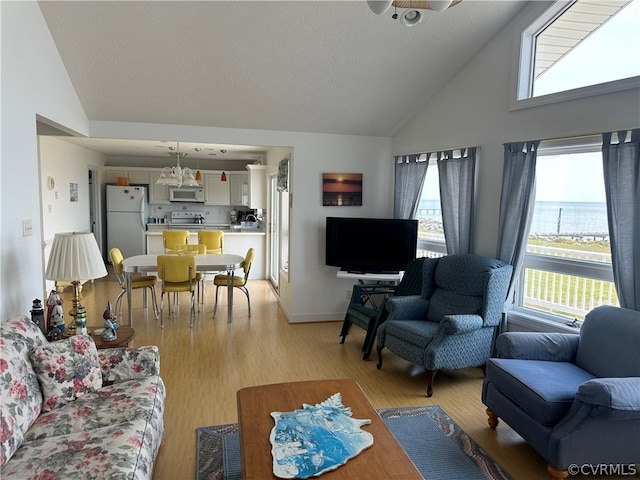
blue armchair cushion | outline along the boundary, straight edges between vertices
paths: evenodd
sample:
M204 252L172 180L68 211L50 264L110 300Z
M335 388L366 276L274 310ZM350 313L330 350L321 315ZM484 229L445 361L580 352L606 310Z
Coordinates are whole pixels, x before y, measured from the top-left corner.
M490 359L487 364L487 377L496 385L498 389L510 398L533 419L544 426L553 426L561 420L566 414L575 400L578 389L582 384L596 377L571 363L534 360L506 359Z
M580 386L576 398L585 403L593 405L594 409L591 415L595 417L606 417L618 420L640 419L640 378L636 377L628 378L601 378L588 381Z
M412 319L422 319L426 318L426 314L429 306L429 300L421 298L420 296L407 296L403 297L388 297L386 304L386 308L389 313L388 320L393 320L397 318Z
M579 335L575 334L551 333L525 332L506 332L498 336L496 343L497 357L503 358L568 362L575 363L576 354L579 340Z
M420 349L425 349L435 335L440 325L441 324L422 320L394 320L391 336L400 339L404 342L409 344L414 345ZM385 341L388 329L387 327L380 332L379 341Z
M483 296L470 296L439 288L433 294L430 299L429 307L426 318L433 322L440 322L448 314L474 314L478 315L482 312Z
M637 311L607 306L602 306L594 309L588 313L581 328L579 345L576 358L576 364L598 377L604 378L617 377L640 377L640 348L638 348L638 339L640 339L640 323ZM612 336L610 325L612 317L616 319L616 333ZM620 341L625 338L629 341Z
M483 327L483 319L478 315L446 315L440 324L441 329L448 335L455 335L463 333L467 333Z

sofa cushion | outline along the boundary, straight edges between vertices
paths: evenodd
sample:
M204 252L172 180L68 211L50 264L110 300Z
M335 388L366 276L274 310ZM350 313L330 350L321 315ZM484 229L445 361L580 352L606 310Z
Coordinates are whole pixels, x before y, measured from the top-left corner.
M64 340L37 347L30 352L31 361L39 381L43 396L42 411L50 411L78 398L87 393L102 388L102 376L96 347L92 338L87 335L76 335Z
M131 380L104 387L97 392L88 394L55 410L41 414L26 434L24 443L2 471L2 479L25 479L25 472L29 472L29 478L100 479L136 479L151 478L154 463L164 432L163 416L165 395L165 387L159 375L146 378Z
M18 450L2 472L4 480L28 480L54 479L75 480L98 479L148 479L152 478L153 461L157 452L153 450L147 430L140 428L141 424L137 422L117 424L90 431L47 437L26 443Z
M604 305L596 308L588 313L581 328L576 360L576 364L600 378L629 377L635 377L640 376L640 349L636 346L640 345L640 312L633 310ZM619 341L624 338L624 342Z
M136 421L151 422L154 417L161 417L163 409L165 394L165 388L160 376L152 376L143 378L127 381L103 387L99 391L86 394L76 400L49 412L42 413L25 434L25 441L32 441L46 437L98 429L106 426Z
M36 324L26 317L19 317L0 322L0 350L2 354L0 360L0 393L2 400L2 407L0 411L0 466L4 466L21 444L23 439L23 435L41 412L42 398L38 381L28 357L28 351L33 348L47 343L46 339Z
M533 360L505 359L490 359L487 364L487 378L506 396L514 401L518 405L532 418L539 423L546 426L552 426L565 416L575 399L579 386L595 377L570 362L560 362Z

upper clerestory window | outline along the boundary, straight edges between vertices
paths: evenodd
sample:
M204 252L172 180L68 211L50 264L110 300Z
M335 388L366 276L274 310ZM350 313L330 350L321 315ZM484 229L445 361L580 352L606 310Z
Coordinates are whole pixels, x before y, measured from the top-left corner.
M640 86L640 0L575 0L555 2L522 31L516 99L517 108L636 87Z

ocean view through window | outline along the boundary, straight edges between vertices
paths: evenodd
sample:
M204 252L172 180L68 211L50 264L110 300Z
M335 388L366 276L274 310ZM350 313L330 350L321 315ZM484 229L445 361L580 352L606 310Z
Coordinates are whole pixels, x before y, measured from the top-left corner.
M416 216L419 223L418 232L417 257L423 257L436 258L446 255L446 249L440 200L439 179L437 163L435 159L431 159L427 171L423 186Z
M516 292L516 308L531 309L542 315L567 323L576 320L581 321L590 310L600 305L618 305L611 264L611 255L600 145L577 145L573 148L565 145L561 149L545 146L543 141L537 158L535 197L524 264Z

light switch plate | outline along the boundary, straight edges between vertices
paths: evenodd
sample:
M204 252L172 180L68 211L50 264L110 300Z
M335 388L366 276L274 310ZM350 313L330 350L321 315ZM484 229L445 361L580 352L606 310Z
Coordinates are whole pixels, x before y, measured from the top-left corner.
M33 234L33 229L32 220L30 219L24 219L26 220L22 220L22 230L23 236L29 236Z

